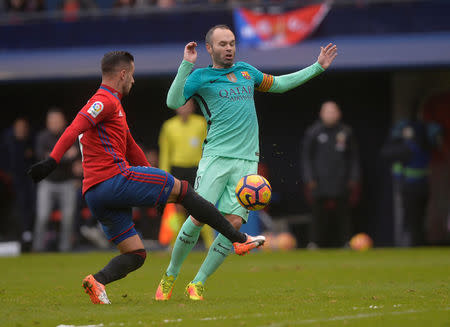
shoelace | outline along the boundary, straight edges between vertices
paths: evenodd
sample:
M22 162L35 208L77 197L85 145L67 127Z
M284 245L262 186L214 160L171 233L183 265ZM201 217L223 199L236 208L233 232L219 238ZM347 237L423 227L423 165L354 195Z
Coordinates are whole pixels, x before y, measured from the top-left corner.
M199 284L194 284L195 286L195 290L196 288L197 294L198 296L202 296L203 292L204 292L205 288L203 285Z
M174 280L167 277L168 278L163 278L162 283L163 294L169 292L172 285L174 281Z

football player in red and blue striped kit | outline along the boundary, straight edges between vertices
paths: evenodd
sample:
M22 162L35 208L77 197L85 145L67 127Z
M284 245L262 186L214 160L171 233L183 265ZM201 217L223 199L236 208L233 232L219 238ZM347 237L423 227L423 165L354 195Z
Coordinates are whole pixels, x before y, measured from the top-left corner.
M102 84L96 93L79 112L71 124L63 133L48 158L32 166L28 172L35 182L42 180L54 170L64 154L78 138L82 154L83 166L83 194L90 209L95 217L99 220L108 239L116 245L121 254L112 259L105 267L95 274L87 276L83 281L82 285L93 303L110 304L104 285L122 278L143 265L146 257L144 246L134 227L132 219L132 206L153 206L170 202L180 203L198 220L211 226L231 240L238 255L264 244L264 236L251 237L236 230L220 213L212 204L201 197L192 189L186 181L181 181L164 171L150 166L143 152L133 139L127 124L125 112L121 104L122 97L128 94L134 83L134 58L130 53L123 51L113 51L104 55L101 65L102 71Z

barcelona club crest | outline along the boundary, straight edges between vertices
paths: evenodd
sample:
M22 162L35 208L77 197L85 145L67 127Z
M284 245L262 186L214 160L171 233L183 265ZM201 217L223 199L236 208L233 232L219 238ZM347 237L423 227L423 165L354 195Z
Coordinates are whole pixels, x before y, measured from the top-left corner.
M241 71L242 76L246 79L249 80L251 79L251 77L249 73L247 72L249 71Z

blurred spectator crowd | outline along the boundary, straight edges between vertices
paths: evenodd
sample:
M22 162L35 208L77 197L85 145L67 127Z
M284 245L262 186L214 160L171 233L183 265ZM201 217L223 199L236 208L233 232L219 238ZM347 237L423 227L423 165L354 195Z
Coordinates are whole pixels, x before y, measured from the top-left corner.
M182 5L193 4L206 4L204 3L216 4L225 3L225 0L137 0L54 0L0 0L0 14L5 14L9 16L20 16L24 14L36 13L50 11L61 11L66 21L71 19L76 20L81 12L88 12L111 9L116 9L122 11L130 9L155 8L170 8Z
M118 8L135 8L150 7L169 8L182 5L205 4L223 4L228 2L224 0L59 0L54 3L49 0L2 0L0 3L0 12L19 13L27 13L38 12L55 9L61 10L65 12L71 12L85 10L93 10L103 8L107 9ZM253 2L258 3L258 1L254 1Z
M233 5L237 4L242 5L287 5L304 6L324 1L306 0L0 0L0 13L28 13L41 12L49 10L60 10L66 13L73 13L77 12L101 9L140 8L152 7L157 8L169 8L192 5L203 5L207 4L214 5L229 4ZM335 0L333 4L354 5L360 7L380 2L386 3L390 1L382 0ZM406 2L403 0L391 0L392 3L401 2Z

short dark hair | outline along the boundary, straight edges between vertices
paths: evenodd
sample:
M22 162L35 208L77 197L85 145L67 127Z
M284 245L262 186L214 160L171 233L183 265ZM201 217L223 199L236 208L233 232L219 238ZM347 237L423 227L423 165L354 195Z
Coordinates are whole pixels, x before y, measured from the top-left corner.
M320 106L322 106L326 103L333 103L339 108L341 108L340 104L336 100L328 98L324 98L326 99L322 99L324 100L322 101Z
M101 62L101 66L102 74L107 74L111 73L115 71L117 67L123 63L130 64L134 62L134 58L129 52L125 51L113 51L106 53L103 57Z
M14 123L15 123L19 121L24 121L29 124L29 120L27 116L19 115L21 116L16 117L14 121Z
M65 116L65 112L59 107L57 106L53 106L48 109L47 114L55 113L59 113L63 115L64 116Z
M226 29L232 31L230 27L226 25L222 24L218 24L220 25L216 25L209 29L210 30L206 33L205 40L206 43L211 45L211 37L213 33L216 29Z

